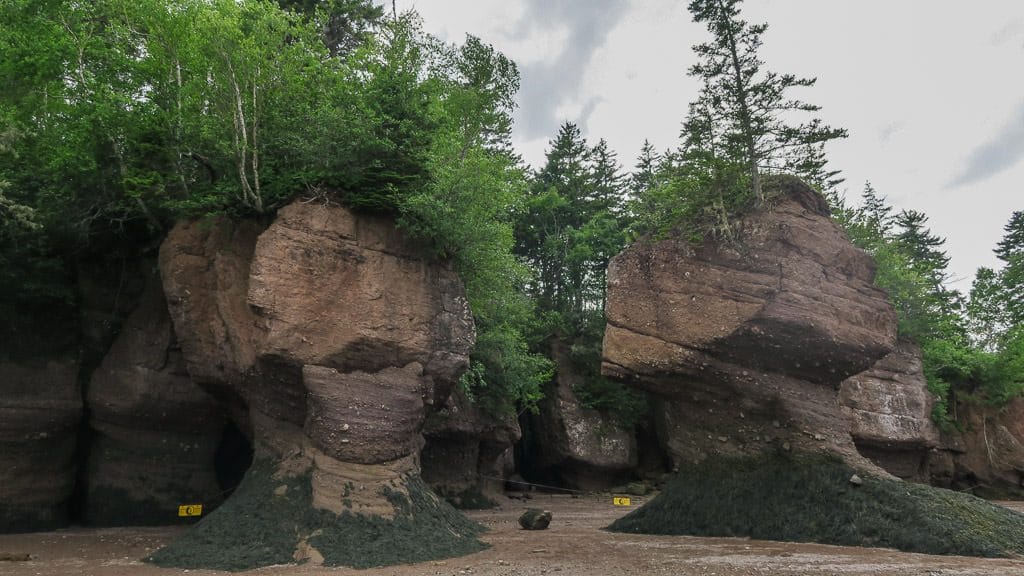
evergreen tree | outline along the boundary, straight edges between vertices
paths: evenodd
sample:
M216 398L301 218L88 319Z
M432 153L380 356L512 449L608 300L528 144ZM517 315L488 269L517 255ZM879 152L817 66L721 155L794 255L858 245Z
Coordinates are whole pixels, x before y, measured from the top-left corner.
M834 179L835 173L826 171L824 157L819 154L818 144L846 136L846 131L829 127L816 118L794 125L787 123L792 112L817 112L818 106L788 98L790 88L814 86L816 79L762 71L763 62L758 54L767 24L751 24L740 18L739 0L694 0L688 5L694 21L705 24L713 37L712 41L693 46L700 62L691 67L690 74L701 79L703 83L697 106L691 109L688 131L704 132L703 141L716 141L718 149L709 150L741 163L747 171L751 188L759 202L764 200L761 184L761 170L799 169L812 173L824 183Z
M300 13L311 19L320 29L324 43L332 56L341 56L349 53L361 44L368 36L370 32L380 21L383 16L383 7L375 5L372 0L277 0L280 6Z
M662 158L649 141L645 139L633 171L629 177L629 185L628 187L633 199L640 199L656 185L657 172Z
M1004 268L1001 274L1002 294L1003 304L1006 310L1009 322L1015 325L1024 325L1024 211L1015 211L1004 228L1005 232L1004 236L998 244L995 252L998 258L1004 262Z
M914 210L903 210L894 217L893 222L899 230L894 239L902 245L910 259L910 263L914 270L929 280L935 292L941 291L944 284L948 279L947 269L950 259L942 249L946 239L935 236L925 225L928 219L926 215Z

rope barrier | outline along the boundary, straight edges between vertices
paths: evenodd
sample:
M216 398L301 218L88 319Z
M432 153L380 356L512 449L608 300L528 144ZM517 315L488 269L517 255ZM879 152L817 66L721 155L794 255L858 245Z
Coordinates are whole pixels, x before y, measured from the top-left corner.
M556 490L573 493L586 494L586 491L565 488L528 482L519 480L512 480L504 478L482 475L478 475L479 478L502 481L517 484L537 487L552 490Z

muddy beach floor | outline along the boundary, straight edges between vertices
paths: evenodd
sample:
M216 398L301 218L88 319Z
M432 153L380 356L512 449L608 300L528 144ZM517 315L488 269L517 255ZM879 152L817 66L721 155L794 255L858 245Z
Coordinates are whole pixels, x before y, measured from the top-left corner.
M786 575L908 575L923 576L1024 575L1024 559L989 559L904 553L893 550L760 541L743 539L616 534L600 530L632 508L612 506L611 496L571 497L538 495L528 502L505 500L497 510L470 512L468 516L488 528L482 539L492 547L482 552L454 559L363 570L309 566L274 566L235 574L267 576L290 575L374 576L465 575L492 576L694 575L709 576ZM141 558L178 536L182 527L97 529L77 528L34 534L0 535L0 576L169 576L186 573L198 576L233 573L216 571L164 569L141 562ZM533 532L521 530L516 519L529 506L549 509L555 514L549 530ZM1024 501L1003 504L1024 513Z

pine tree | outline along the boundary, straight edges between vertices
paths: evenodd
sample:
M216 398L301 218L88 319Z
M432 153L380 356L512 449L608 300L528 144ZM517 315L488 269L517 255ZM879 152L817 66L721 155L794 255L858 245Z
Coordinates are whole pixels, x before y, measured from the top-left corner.
M1005 263L1001 276L1002 294L1003 302L1007 312L1009 322L1015 325L1024 325L1024 211L1015 211L1004 228L1005 234L995 250L997 257Z
M283 8L293 10L310 18L320 27L322 39L332 56L344 55L356 48L379 22L383 16L383 8L368 0L278 0L278 4Z
M644 196L647 191L654 187L656 180L656 174L661 158L652 145L649 140L645 139L635 167L629 178L629 190L634 199L638 199Z
M751 24L740 18L739 0L693 0L688 6L695 22L706 24L713 37L712 41L694 46L699 62L691 67L690 74L702 79L703 85L697 105L690 110L692 121L688 130L706 131L703 141L715 140L716 133L721 133L721 152L744 165L748 173L752 190L760 202L764 200L761 182L761 171L798 167L811 171L825 182L835 179L835 173L825 170L824 157L819 155L818 144L848 135L845 130L829 127L816 118L793 126L783 119L795 112L817 112L821 107L786 97L791 88L813 86L817 79L762 71L763 62L758 55L767 24Z

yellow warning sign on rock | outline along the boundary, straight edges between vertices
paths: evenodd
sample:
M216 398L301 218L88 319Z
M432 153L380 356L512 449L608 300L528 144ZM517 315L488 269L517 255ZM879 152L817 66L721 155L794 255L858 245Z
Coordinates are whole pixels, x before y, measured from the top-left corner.
M613 497L613 505L618 506L631 506L631 499L628 497Z
M178 516L181 517L194 517L202 515L202 504L192 504L188 505L179 505Z

